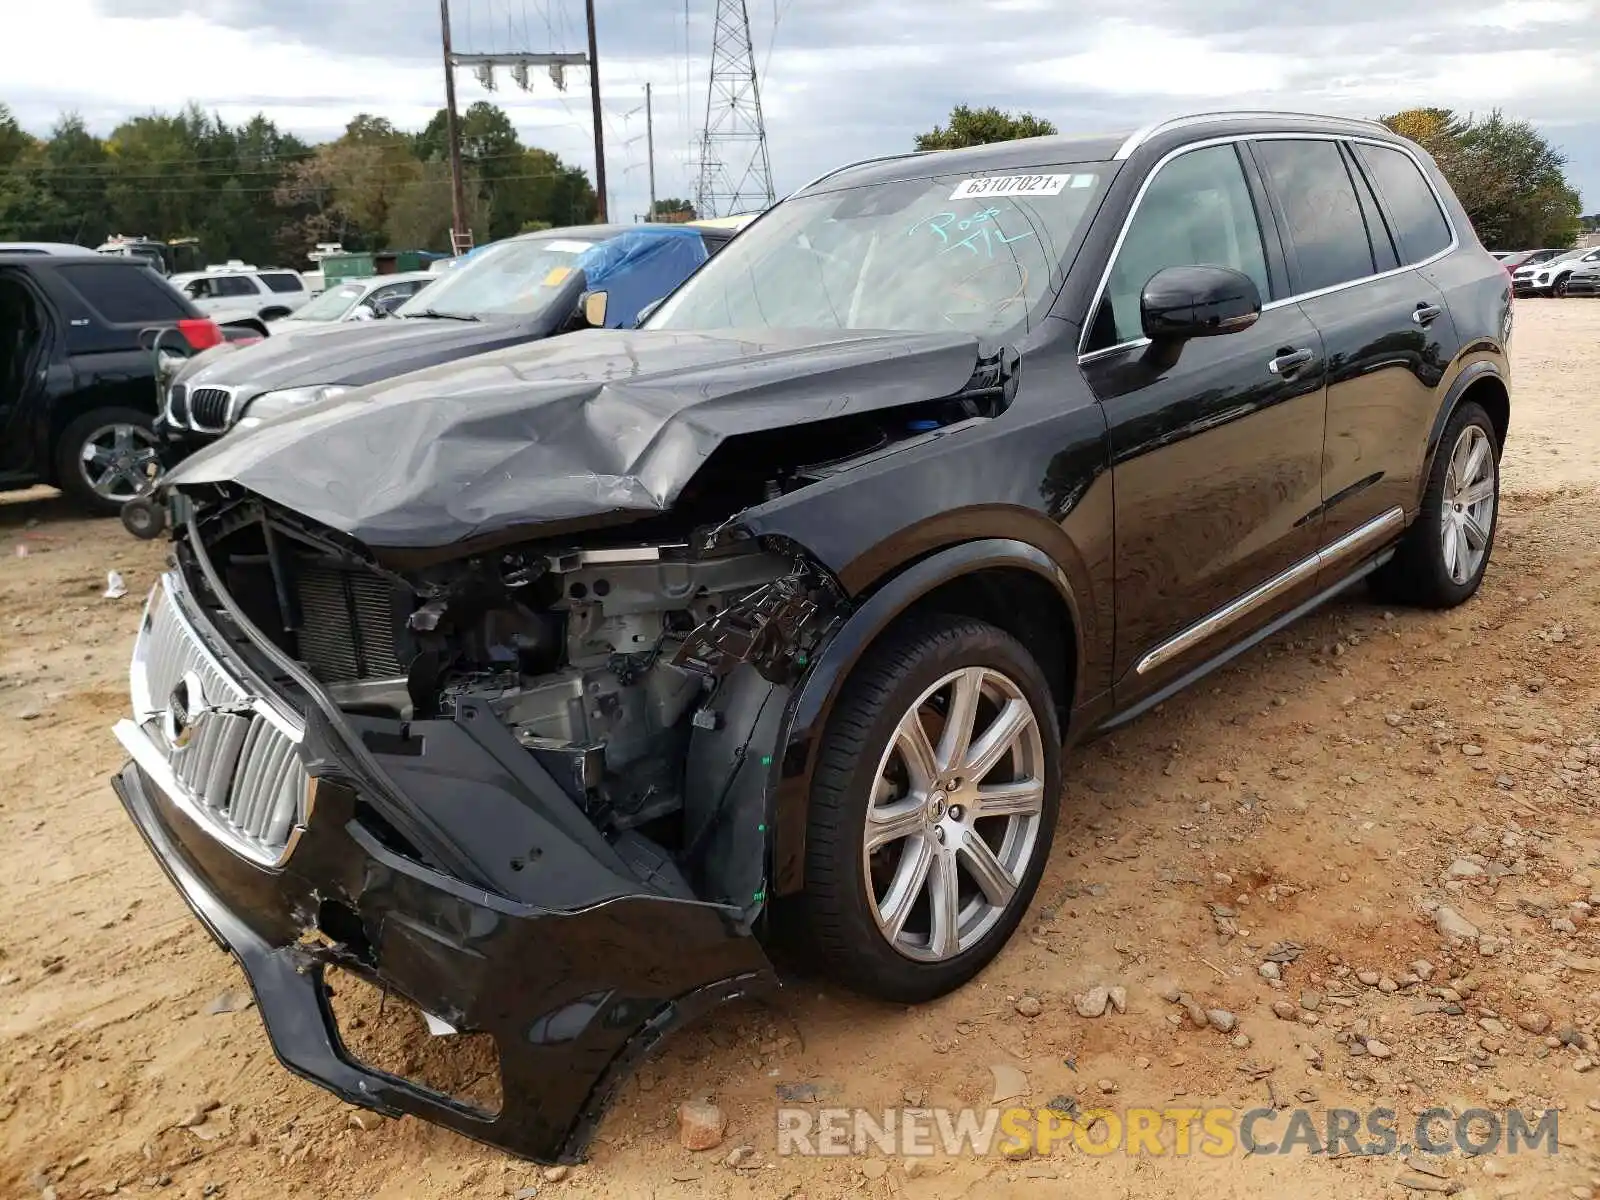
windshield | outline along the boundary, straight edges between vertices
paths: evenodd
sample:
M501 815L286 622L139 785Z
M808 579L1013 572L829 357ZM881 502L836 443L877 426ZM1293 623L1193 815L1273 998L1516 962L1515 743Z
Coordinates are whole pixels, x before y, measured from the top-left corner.
M1030 327L1049 305L1068 249L1100 191L1105 165L1079 165L979 177L958 174L869 185L785 201L738 236L647 320L651 329L823 328L961 332L996 338Z
M305 321L336 321L342 318L363 293L364 289L361 284L346 284L329 289L314 299L303 305L286 319Z
M577 264L577 259L596 243L586 240L555 237L509 241L485 247L457 268L446 273L396 311L399 317L424 316L431 312L453 316L518 315L536 313L548 303Z

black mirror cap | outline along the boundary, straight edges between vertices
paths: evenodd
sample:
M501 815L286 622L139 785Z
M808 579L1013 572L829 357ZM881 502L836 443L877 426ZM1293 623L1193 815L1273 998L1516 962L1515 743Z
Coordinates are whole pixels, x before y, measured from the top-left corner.
M1251 277L1231 268L1215 265L1190 265L1164 268L1151 277L1141 293L1141 322L1144 335L1153 342L1170 342L1237 332L1254 324L1262 310L1261 294Z

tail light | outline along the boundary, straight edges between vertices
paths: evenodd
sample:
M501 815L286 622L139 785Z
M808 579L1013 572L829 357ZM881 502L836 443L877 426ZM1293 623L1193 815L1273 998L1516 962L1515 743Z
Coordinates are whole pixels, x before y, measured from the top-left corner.
M196 354L222 343L224 336L220 327L215 321L208 318L181 319L177 323L177 328Z

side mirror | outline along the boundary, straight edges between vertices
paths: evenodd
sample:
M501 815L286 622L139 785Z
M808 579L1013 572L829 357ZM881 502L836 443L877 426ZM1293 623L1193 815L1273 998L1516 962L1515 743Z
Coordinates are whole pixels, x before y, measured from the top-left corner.
M1238 270L1212 265L1167 267L1153 275L1143 289L1140 301L1141 322L1144 334L1155 345L1173 346L1193 338L1228 334L1248 328L1258 320L1263 304L1255 282Z
M607 293L603 290L584 293L581 303L581 309L586 323L592 328L603 328L605 324L607 308Z

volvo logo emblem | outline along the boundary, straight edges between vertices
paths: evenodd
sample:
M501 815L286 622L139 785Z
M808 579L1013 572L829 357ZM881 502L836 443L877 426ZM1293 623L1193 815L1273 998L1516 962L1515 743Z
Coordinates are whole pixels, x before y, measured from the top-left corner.
M162 716L162 730L168 742L175 752L186 748L193 737L200 717L208 707L200 677L192 671L183 675L170 694L167 707Z

